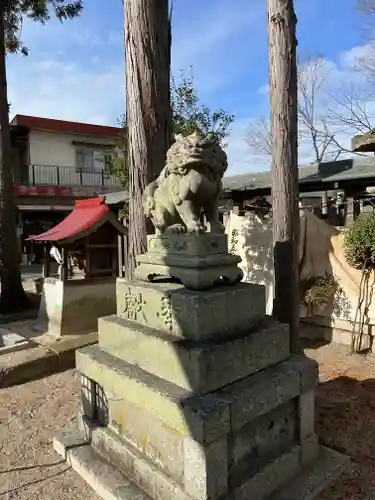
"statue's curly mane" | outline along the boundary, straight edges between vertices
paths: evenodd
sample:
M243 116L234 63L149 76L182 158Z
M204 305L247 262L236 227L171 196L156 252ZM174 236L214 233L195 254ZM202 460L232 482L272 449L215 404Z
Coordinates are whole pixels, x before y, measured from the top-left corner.
M199 165L203 165L221 178L224 174L228 166L226 153L221 148L213 136L211 135L204 137L197 133L195 133L186 137L181 135L175 136L175 142L170 148L167 153L167 158L166 167L169 173L181 175L185 175L187 171Z

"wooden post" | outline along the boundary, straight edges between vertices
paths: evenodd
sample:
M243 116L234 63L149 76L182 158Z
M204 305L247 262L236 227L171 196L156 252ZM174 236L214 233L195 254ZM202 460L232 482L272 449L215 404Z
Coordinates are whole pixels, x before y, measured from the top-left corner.
M296 16L294 10L293 0L267 0L269 60L269 73L272 149L272 195L273 217L273 239L275 284L274 315L279 321L290 324L290 345L292 353L299 352L299 306L298 261L299 228L298 185L297 105L298 95L297 89L296 36Z
M47 242L45 242L44 247L44 253L43 272L43 278L46 278L50 276L50 244Z
M67 281L68 273L68 264L67 249L64 247L62 247L61 252L62 261L61 270L61 279L64 283L65 282Z
M85 240L84 245L84 249L85 267L84 271L85 277L85 279L90 279L91 277L91 269L92 265L91 260L90 237L90 236L88 236Z
M123 279L124 273L124 267L123 269L124 263L124 259L123 261L124 253L124 239L122 234L119 234L118 237L118 276Z

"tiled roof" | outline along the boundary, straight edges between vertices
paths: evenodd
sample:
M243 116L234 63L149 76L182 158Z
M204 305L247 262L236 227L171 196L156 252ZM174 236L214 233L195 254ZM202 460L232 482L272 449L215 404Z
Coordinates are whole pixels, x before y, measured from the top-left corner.
M21 115L17 115L10 121L11 126L19 126L29 128L27 129L64 133L77 134L90 136L107 137L116 137L120 136L123 130L123 128L75 122L40 117Z
M362 179L366 179L373 178L375 184L375 158L353 158L332 162L317 163L306 166L299 167L299 184L312 183L318 183L337 182L345 180ZM263 172L251 173L228 177L224 177L223 181L224 191L248 191L260 189L266 189L271 187L271 171L265 171Z

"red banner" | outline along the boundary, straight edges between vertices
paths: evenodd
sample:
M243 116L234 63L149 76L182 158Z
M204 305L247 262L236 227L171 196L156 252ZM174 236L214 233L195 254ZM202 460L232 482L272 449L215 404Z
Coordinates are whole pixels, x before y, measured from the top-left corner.
M68 197L72 198L81 197L91 197L96 195L95 189L88 187L73 187L51 186L37 186L15 185L14 188L14 192L15 196L42 197Z

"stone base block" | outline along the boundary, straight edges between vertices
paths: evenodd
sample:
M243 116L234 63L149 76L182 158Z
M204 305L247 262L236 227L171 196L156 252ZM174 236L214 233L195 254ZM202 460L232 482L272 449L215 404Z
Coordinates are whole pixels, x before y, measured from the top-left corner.
M70 433L64 432L54 439L54 448L93 489L103 500L154 500L151 496L144 492L136 483L120 472L118 468L104 459L88 442L87 436L77 433ZM292 477L290 481L267 498L263 496L242 496L244 491L228 497L223 496L223 500L239 500L244 499L249 500L253 498L257 500L312 500L340 476L349 466L349 459L341 454L321 446L318 451L318 459L299 476ZM162 490L163 500L188 500L187 496L182 498L178 493L173 496L167 496L169 490ZM296 455L284 459L284 464L290 465Z
M176 337L200 341L238 336L247 332L256 325L264 318L265 304L265 287L261 285L242 283L232 286L215 287L209 290L201 291L188 290L181 285L170 283L143 283L138 281L130 282L124 279L117 279L117 316L157 330L162 331Z
M317 378L317 364L303 356L295 356L207 394L199 395L173 384L105 352L97 345L77 351L77 367L83 377L83 384L91 394L83 398L84 415L81 420L81 428L89 439L91 451L107 463L113 464L119 472L130 478L143 491L155 500L243 500L251 498L265 500L300 474L318 459L318 441L314 431L314 418L306 418L312 410L314 388Z
M211 288L216 284L228 285L240 282L243 276L242 272L237 266L237 262L233 265L226 265L222 262L216 266L197 268L192 262L192 267L185 267L164 263L158 264L146 262L143 263L138 259L135 274L137 279L149 282L162 278L177 279L188 289L195 290L203 290Z
M185 437L189 437L201 443L209 443L227 434L230 430L235 431L253 420L314 387L316 383L316 363L307 358L296 356L216 391L200 396L150 374L139 368L102 351L99 345L85 347L76 352L77 368L84 377L95 382L104 392L110 414L112 401L120 402L124 401L141 409L158 419L169 428Z
M244 336L227 340L201 342L199 343L183 340L166 335L161 332L117 317L117 315L99 319L99 342L100 348L113 356L135 365L152 374L195 393L206 393L242 379L256 372L287 359L290 353L289 346L289 329L287 325L279 323L271 319L267 319L253 331Z
M45 326L46 331L57 336L74 335L93 332L97 332L97 322L99 317L116 313L116 282L114 278L93 281L75 280L65 283L59 279L51 278L45 278L43 286L43 290L38 317L38 322Z
M171 233L159 235L147 235L147 249L149 254L189 256L196 257L219 254L228 254L228 237L224 234L207 233L201 234L176 234Z
M135 270L135 275L139 280L152 281L157 277L178 279L185 287L195 290L201 290L212 287L217 283L230 284L242 280L242 272L238 266L241 259L237 256L228 253L227 236L223 234L206 233L193 236L182 234L149 235L148 240L148 253L137 256L137 266Z

